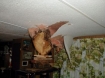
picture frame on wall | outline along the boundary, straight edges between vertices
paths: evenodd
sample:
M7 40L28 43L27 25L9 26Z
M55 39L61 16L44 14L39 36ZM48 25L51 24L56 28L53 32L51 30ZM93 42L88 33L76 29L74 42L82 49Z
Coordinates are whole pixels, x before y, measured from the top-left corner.
M23 59L32 59L32 52L24 52L23 55Z
M22 66L28 66L28 61L22 61Z

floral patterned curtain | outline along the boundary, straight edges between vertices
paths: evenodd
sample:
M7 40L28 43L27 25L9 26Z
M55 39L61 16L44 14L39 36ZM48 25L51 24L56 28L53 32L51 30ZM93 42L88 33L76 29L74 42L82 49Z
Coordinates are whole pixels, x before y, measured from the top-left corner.
M60 78L69 78L70 76L69 69L68 71L67 65L67 61L69 61L68 57L66 53L65 49L60 50L62 51L56 53L56 52L55 50L54 59L54 67L59 68L61 68L61 74ZM56 71L53 76L53 78L59 78L58 75L58 73Z
M82 39L78 39L75 41L73 43L70 47L70 61L67 57L67 55L65 51L66 50L63 50L60 52L56 54L55 55L55 66L57 67L61 67L61 78L105 78L105 38L86 38ZM56 72L54 75L54 78L58 78Z

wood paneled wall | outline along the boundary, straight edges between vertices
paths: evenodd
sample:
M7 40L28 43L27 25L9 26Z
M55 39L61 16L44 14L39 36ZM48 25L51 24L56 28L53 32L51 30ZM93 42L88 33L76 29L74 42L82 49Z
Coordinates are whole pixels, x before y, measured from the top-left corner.
M76 40L77 39L90 38L104 38L105 36L105 34L101 35L95 35L83 36L74 37L73 39Z

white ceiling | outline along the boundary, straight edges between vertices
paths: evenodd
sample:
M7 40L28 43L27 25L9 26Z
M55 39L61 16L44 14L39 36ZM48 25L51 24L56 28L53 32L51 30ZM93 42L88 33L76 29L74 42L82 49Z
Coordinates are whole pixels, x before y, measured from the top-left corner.
M62 21L69 21L69 24L72 24L70 25L66 24L59 29L56 33L55 35L60 34L65 35L69 35L73 37L89 35L96 35L105 34L105 0L0 0L0 39L1 41L6 40L4 41L11 40L17 38L25 37L29 37L27 34L27 29L31 27L35 27L35 25L42 24L44 24L48 26L57 22Z

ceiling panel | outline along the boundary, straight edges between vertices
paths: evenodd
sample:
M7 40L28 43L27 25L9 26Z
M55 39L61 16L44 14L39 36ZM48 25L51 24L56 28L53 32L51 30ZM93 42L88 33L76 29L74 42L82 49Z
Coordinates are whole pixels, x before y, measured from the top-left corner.
M100 24L105 27L105 17L104 19L105 13L105 4L104 6L105 0L61 0L64 4L65 2L67 6L76 10L78 11L76 12L79 12L87 16Z
M0 32L7 33L15 34L18 35L22 35L28 33L27 30L27 29L17 26L5 23L1 22L0 23L1 28L0 26Z
M29 37L27 30L28 28L33 27L34 27L39 24L44 24L48 26L57 22L62 21L69 21L69 24L72 24L68 26L67 24L61 27L53 36L60 34L66 36L64 35L69 35L73 37L79 36L90 35L94 35L105 34L105 17L104 19L105 13L105 4L104 6L105 1L103 0L43 0L45 1L39 0L0 0L0 39L8 39L11 37L11 38L24 37ZM9 38L7 38L8 36Z
M24 28L17 26L5 23L1 22L0 23L0 40L3 41L10 41L17 38L23 38L26 37L24 38L29 38L28 32L26 28Z

